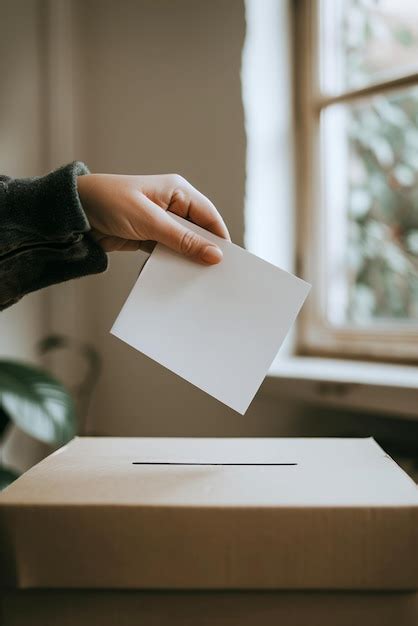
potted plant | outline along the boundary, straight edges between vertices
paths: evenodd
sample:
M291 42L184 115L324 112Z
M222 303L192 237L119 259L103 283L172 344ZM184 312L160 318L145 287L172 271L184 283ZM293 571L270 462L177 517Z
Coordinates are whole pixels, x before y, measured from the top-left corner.
M79 431L80 424L76 413L86 412L91 393L100 372L100 359L95 350L89 345L61 336L55 335L48 337L41 341L38 347L39 353L43 355L52 350L63 348L76 349L87 363L87 371L82 380L70 391L45 369L8 359L0 360L0 444L3 440L8 426L12 423L28 435L53 447L57 447L66 443ZM0 490L17 478L18 474L13 470L3 465L0 457ZM75 407L77 401L79 412Z

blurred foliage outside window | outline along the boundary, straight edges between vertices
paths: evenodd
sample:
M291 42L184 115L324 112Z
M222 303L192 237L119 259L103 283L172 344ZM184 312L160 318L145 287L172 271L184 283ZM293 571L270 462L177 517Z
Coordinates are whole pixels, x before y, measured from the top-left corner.
M325 144L325 175L339 190L334 190L327 210L338 214L342 227L328 233L328 237L340 237L341 268L331 268L328 303L328 317L336 323L366 326L377 322L418 323L418 87L412 83L400 91L382 91L369 97L331 106L325 112L323 124L334 125ZM323 54L335 56L325 68L324 86L329 93L338 93L375 84L393 77L418 71L418 0L331 0L333 23L328 20L328 33ZM327 149L330 139L340 147ZM338 113L332 123L332 109L340 109ZM331 5L325 0L322 11Z

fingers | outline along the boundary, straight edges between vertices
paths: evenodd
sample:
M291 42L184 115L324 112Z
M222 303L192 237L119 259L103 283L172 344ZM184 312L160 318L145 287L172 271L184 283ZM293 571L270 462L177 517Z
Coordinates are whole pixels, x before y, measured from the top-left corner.
M121 238L114 236L106 236L96 240L99 241L98 242L105 252L122 251L137 251L140 247L140 241L129 240Z
M122 251L127 252L134 251L138 251L140 248L140 242L135 240L125 240L124 244L123 245L120 249Z
M183 179L182 185L175 188L172 194L168 210L184 218L187 218L194 223L211 232L230 241L230 236L225 224L221 216L211 201L186 181Z
M193 231L179 224L166 213L162 212L154 236L155 240L160 242L175 251L206 265L211 265L219 263L223 257L223 253L219 247L197 234Z
M219 236L229 241L231 240L229 232L221 216L212 202L199 191L192 187L193 190L189 212L189 219L193 222L208 230L214 234Z
M152 253L155 247L156 243L155 241L147 240L145 241L140 241L139 244L139 249L143 252L150 254Z

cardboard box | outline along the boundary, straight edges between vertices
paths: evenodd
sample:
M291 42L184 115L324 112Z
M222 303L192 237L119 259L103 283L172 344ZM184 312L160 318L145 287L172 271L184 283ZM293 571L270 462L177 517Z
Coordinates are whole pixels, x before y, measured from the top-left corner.
M369 610L394 607L406 624L416 623L416 590L418 586L418 494L416 485L372 439L250 439L78 438L31 469L0 495L0 530L1 578L9 624L13 624L13 598L20 594L20 612L47 593L53 603L55 588L76 607L79 594L103 607L103 594L124 606L140 606L155 589L170 597L182 597L188 606L205 602L204 598L226 597L234 607L234 598L245 597L245 602L259 601L255 591L237 596L237 590L275 590L264 598L275 605L276 617L293 606L323 606L321 596L344 616L357 609L367 595ZM374 624L371 612L366 624ZM81 612L77 624L84 624Z

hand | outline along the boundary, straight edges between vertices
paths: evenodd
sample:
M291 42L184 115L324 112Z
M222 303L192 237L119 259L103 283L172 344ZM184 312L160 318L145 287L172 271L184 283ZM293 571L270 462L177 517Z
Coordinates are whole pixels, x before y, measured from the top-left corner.
M229 240L229 233L221 217L213 204L202 194L183 178L177 175L130 176L126 175L92 174L78 177L78 190L81 202L89 221L93 235L106 252L118 250L125 251L139 249L141 243L148 240L159 242L178 252L206 265L216 264L222 260L222 252L219 247L180 224L170 217L169 211L189 220L219 236Z

